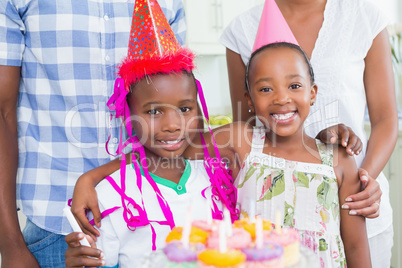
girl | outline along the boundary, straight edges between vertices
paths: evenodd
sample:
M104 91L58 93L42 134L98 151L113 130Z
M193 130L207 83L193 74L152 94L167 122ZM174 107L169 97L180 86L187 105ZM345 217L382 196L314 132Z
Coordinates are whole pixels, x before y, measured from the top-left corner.
M277 4L280 10L299 44L309 57L314 68L319 92L318 102L312 108L306 124L306 132L314 138L322 129L335 123L343 123L351 127L363 142L363 149L359 155L355 157L358 167L364 168L374 180L370 179L367 187L361 192L350 197L350 201L343 205L358 215L367 216L367 230L369 238L373 267L390 267L391 251L393 243L392 210L389 199L389 187L387 179L382 172L394 149L398 134L398 119L390 47L386 28L389 20L372 1L364 0L266 0ZM263 3L237 16L224 31L220 40L226 48L227 65L234 119L247 121L252 114L248 112L247 100L243 97L246 90L244 83L247 63L250 57L260 20L264 16ZM368 119L364 114L367 106L371 129L370 137L366 136L364 126Z
M235 181L238 191L238 202L242 215L247 215L250 200L256 200L256 213L267 219L274 220L276 211L280 211L283 216L283 225L293 227L300 231L302 244L311 248L320 258L322 267L346 267L346 262L349 267L371 267L364 217L350 216L346 210L340 210L340 202L350 195L359 191L360 187L357 168L353 158L347 155L346 150L335 150L306 135L303 124L309 113L310 108L316 101L317 87L314 83L314 75L309 60L299 46L288 43L274 43L262 47L254 52L251 57L247 74L248 91L247 96L249 108L255 113L264 126L254 128L242 123L224 126L214 131L217 144L223 146L219 152L229 160L229 167L239 173Z

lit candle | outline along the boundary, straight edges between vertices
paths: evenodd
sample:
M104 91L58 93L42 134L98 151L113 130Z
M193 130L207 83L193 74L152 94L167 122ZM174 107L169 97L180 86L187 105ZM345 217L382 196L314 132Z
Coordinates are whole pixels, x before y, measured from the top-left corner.
M263 223L261 217L257 216L256 221L256 247L259 249L261 249L263 245Z
M231 218L229 210L228 210L225 206L223 210L224 218L224 222L226 226L227 237L228 236L232 236L233 233L232 228Z
M280 234L282 232L281 223L281 214L278 210L276 213L275 220L275 228L276 232Z
M226 253L228 249L227 249L226 232L226 225L224 221L221 221L219 227L219 249L220 253Z
M184 248L189 248L189 241L191 230L192 212L192 206L191 204L186 214L183 229L181 241L183 245Z

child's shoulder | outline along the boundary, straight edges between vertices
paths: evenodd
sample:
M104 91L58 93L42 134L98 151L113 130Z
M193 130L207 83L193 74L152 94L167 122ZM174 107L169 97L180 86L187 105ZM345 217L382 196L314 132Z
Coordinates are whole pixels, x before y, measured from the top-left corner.
M187 160L191 168L191 173L205 173L205 171L204 160Z
M338 178L345 178L345 173L346 174L352 174L357 172L357 167L356 162L353 156L351 156L346 152L346 148L339 144L335 144L337 145L334 145L334 158L333 156L334 161L333 166L334 166L334 170Z
M344 165L350 163L355 163L355 161L354 157L349 155L347 152L345 147L344 147L340 144L335 144L334 146L333 144L334 158L334 166L339 165ZM335 161L336 159L336 163Z
M95 189L97 192L99 201L100 200L105 199L106 196L108 200L110 196L115 196L119 198L120 196L117 191L116 189L121 187L121 170L119 169L104 179L96 185ZM136 175L131 165L131 163L126 165L126 181L126 185L130 180L127 179L132 177Z
M189 164L191 168L191 175L199 180L202 179L204 179L209 182L209 176L205 168L205 164L204 160L188 160Z
M239 122L235 122L228 124L222 126L214 129L213 132L215 139L217 142L217 144L225 144L229 143L236 147L236 142L233 144L234 141L241 141L249 138L246 136L250 135L251 136L253 131L253 127L249 124L245 122L243 122L237 121Z

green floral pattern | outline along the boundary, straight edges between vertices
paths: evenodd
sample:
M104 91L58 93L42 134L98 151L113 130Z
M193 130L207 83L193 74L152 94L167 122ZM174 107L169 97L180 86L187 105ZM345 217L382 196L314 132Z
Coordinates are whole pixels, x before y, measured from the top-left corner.
M269 200L273 197L280 194L284 192L285 188L284 173L282 170L277 170L275 171L271 171L268 176L267 175L264 179L263 186L261 195L258 199L257 201Z

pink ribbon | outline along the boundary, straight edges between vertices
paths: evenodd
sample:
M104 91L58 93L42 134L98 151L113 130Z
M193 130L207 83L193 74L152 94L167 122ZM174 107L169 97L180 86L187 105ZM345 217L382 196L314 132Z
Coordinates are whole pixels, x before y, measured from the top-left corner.
M144 148L143 147L136 136L132 136L132 131L129 108L126 99L128 92L125 87L123 78L117 78L115 82L114 92L107 104L110 110L115 112L115 118L122 118L125 122L126 129L130 138L123 144L122 139L123 128L120 129L120 136L118 148L116 153L121 156L121 166L120 170L121 186L120 188L110 176L106 178L113 187L119 194L121 198L123 210L123 217L129 230L134 231L137 227L142 226L150 225L152 232L152 250L156 250L156 233L154 228L151 223L157 223L161 225L168 225L172 229L175 225L172 212L167 202L164 198L156 184L149 174ZM160 207L166 220L164 221L157 221L149 220L146 212L142 195L142 180L141 169L135 157L135 152L139 153L141 165L143 169L144 176L153 189L157 198ZM126 157L123 151L126 146L131 145L133 149L132 162L135 170L137 181L137 186L141 194L141 204L139 204L133 199L126 195ZM101 214L102 218L122 207L116 207L106 210ZM110 134L106 146L106 150L110 139Z
M129 230L134 231L137 227L150 225L152 232L152 250L156 250L156 233L152 223L157 223L161 225L167 225L172 229L175 225L172 212L167 202L164 198L155 182L151 177L149 173L144 149L136 136L132 136L132 130L129 109L126 98L128 92L125 87L123 79L117 77L114 88L114 92L107 104L111 111L115 111L115 117L125 119L125 125L130 138L123 145L122 138L123 129L121 126L119 143L116 155L121 155L121 166L120 170L121 186L120 188L111 177L105 177L121 197L122 205L105 210L101 213L102 219L118 209L123 208L123 217ZM204 147L204 165L210 180L211 186L206 188L202 192L203 197L206 198L205 191L209 188L211 189L211 200L213 204L212 214L214 219L223 219L223 211L218 208L218 201L227 207L230 212L232 222L238 218L239 212L236 208L237 190L234 186L230 171L222 160L210 127L208 126L209 131L211 132L216 158L210 157L202 133L201 136ZM157 221L149 220L146 212L142 195L142 178L140 164L143 169L144 177L154 190L157 200L166 220L162 221ZM141 194L141 204L139 204L133 199L126 195L126 157L122 150L129 145L133 146L132 161L136 174L137 186ZM209 118L204 96L200 82L196 80L199 95L204 115L209 123ZM135 158L135 151L139 154L140 165ZM107 147L110 138L110 134L106 146L106 150L110 154ZM93 220L89 223L94 224Z
M223 219L223 211L218 208L217 203L219 200L230 212L232 222L238 219L239 215L239 211L236 207L237 197L237 189L233 184L232 171L227 168L225 162L221 158L214 136L210 127L209 126L209 116L201 84L196 78L196 82L199 96L204 115L207 121L209 131L212 136L212 140L216 157L214 158L210 156L202 133L200 132L204 153L204 165L208 175L209 175L211 185L210 187L212 194L211 199L213 203L213 207L212 215L214 219ZM205 198L205 194L206 188L202 192L203 197Z

